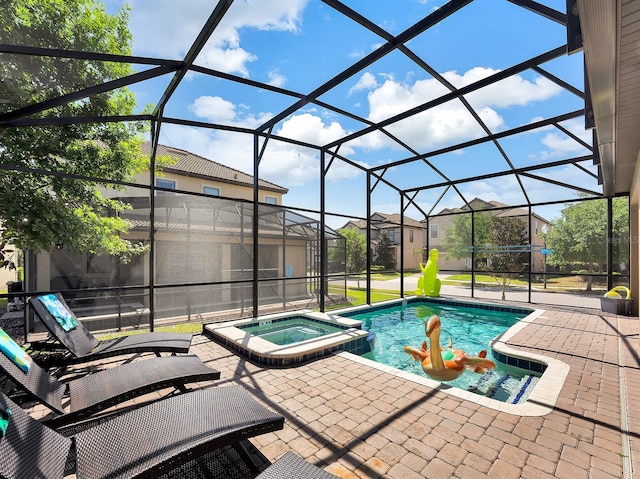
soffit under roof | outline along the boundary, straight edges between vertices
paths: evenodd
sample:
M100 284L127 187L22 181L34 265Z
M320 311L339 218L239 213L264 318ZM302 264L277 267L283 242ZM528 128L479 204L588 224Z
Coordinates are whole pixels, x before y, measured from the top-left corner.
M597 130L605 195L625 194L629 193L640 148L640 2L629 0L603 1L596 0L577 0L584 44L585 57L593 106L594 119Z

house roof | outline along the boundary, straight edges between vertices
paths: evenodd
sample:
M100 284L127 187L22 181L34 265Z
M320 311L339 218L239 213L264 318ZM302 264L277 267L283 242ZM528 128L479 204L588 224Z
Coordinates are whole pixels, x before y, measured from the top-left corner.
M529 212L527 209L519 207L511 207L507 204L496 201L485 201L480 198L476 197L470 201L468 206L466 205L460 208L446 208L438 212L436 216L440 216L457 213L473 211L490 210L498 210L495 216L503 217L524 216L528 216ZM549 221L532 211L531 215L538 218L547 223L549 223Z
M178 160L175 164L163 167L163 171L191 177L211 180L250 187L253 187L253 176L236 169L227 166L185 150L164 145L159 144L156 155L161 156L167 155ZM289 189L264 180L259 179L259 185L260 189L286 194ZM149 155L151 151L149 142L145 142L141 145L141 149L145 154Z
M371 230L380 230L392 228L400 226L401 220L401 214L389 214L376 212L371 215ZM404 219L404 226L407 227L423 228L425 226L421 222L412 218L405 216ZM356 221L350 221L343 226L344 227L354 226L360 229L366 229L366 220L360 220Z

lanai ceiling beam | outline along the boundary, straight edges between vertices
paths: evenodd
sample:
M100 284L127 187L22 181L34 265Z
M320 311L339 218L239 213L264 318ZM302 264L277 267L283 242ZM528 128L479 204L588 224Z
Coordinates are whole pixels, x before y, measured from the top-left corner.
M501 132L496 133L489 136L472 140L436 150L414 157L387 163L384 165L372 168L372 170L383 169L381 168L399 166L407 163L441 155L445 153L452 152L498 139L507 137L541 128L584 115L584 110L576 110L576 111L556 116L548 119L542 120Z
M490 173L482 175L454 180L454 182L446 182L408 189L405 190L406 192L424 190L448 186L454 186L454 184L468 183L471 182L516 174L524 174L531 171L549 168L571 164L581 161L585 161L591 159L591 156L584 156L574 158L525 167L514 169L516 170L502 171Z
M266 150L267 145L272 134L273 128L271 127L264 136L263 143L259 153L258 154L257 160L258 164L260 164L262 160L264 154Z
M532 0L507 0L510 2L542 16L548 19L565 26L568 24L568 18L566 14L539 3Z
M55 117L33 118L23 118L4 122L0 124L0 129L11 127L33 127L57 125L85 124L96 123L130 122L141 121L150 121L155 119L152 115L144 114L142 115L128 115L100 117Z
M0 53L4 53L29 56L64 58L83 60L87 60L122 63L145 64L151 65L166 66L176 69L182 67L182 61L147 57L83 51L69 50L8 44L0 43Z
M568 184L548 178L535 175L527 172L523 172L522 175L536 180L552 184L558 186L571 189L599 197L604 196L600 193L584 188L574 185Z
M583 146L587 149L593 152L594 148L576 135L561 125L557 124L553 125L560 130L575 141L577 142Z
M567 82L552 74L539 66L535 66L531 68L541 75L557 84L559 86L572 93L583 100L585 99L585 93Z
M247 78L241 77L227 73L196 65L193 65L190 70L234 82L288 96L299 99L306 98L304 94ZM336 106L317 99L310 101L313 104L346 117L357 121L366 125L375 125L373 122ZM413 153L418 154L393 135L384 129L380 129L381 132L397 143Z
M154 68L97 85L72 92L67 94L0 114L0 122L12 120L39 113L68 103L133 84L163 75L175 70L173 67L162 66Z
M429 28L435 25L472 1L473 0L452 0L441 7L394 38L394 43L388 42L355 63L316 89L257 128L258 131L262 131L279 122L357 73L363 70L401 45L410 40ZM334 0L322 0L327 4L344 14L358 23L359 14L340 3ZM333 143L330 147L337 146Z
M193 64L195 60L218 25L233 2L233 0L220 0L215 7L185 56L182 63L182 68L178 70L165 90L159 100L154 111L154 115L158 115L163 111L165 106Z
M340 139L341 142L353 140L378 129L389 125L445 103L462 95L465 95L510 77L516 74L531 68L532 66L550 61L565 54L566 48L566 44L513 66L500 71L482 79L435 99L416 106L402 113L388 118L374 125L355 132ZM329 148L336 145L337 141L324 146Z
M577 163L574 163L574 166L591 176L596 179L600 178L598 176L598 175L592 172L588 169Z

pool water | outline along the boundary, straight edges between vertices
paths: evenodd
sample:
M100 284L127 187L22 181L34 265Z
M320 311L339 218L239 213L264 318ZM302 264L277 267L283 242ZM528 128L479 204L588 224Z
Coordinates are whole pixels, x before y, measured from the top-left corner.
M336 327L331 325L310 320L303 317L293 317L284 320L273 322L262 322L256 325L240 326L240 328L254 335L278 345L289 345L344 330L344 328Z
M361 355L367 358L402 370L424 376L420 363L404 352L402 347L409 345L419 349L425 339L424 324L432 314L436 314L440 317L442 325L440 344L444 349L452 338L454 349L462 349L470 356L477 356L481 350L486 349L488 358L496 362L496 369L481 375L467 369L459 378L446 384L470 391L505 402L514 403L523 402L536 384L539 374L506 365L494 360L489 342L530 313L526 311L518 313L506 311L498 311L474 307L440 304L429 302L412 302L405 305L393 306L350 315L349 318L363 321L362 329L368 330L371 352Z

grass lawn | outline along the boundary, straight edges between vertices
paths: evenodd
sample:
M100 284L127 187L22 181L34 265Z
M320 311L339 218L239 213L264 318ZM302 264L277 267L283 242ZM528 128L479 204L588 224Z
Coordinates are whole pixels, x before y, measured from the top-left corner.
M547 286L554 289L559 290L564 289L573 291L582 289L586 289L586 282L581 275L563 276L557 276L547 276ZM471 274L448 275L443 281L443 284L454 285L463 282L471 283ZM489 275L475 275L476 283L494 283L498 284L501 281ZM518 279L513 279L508 283L511 285L528 286L527 280ZM606 286L606 280L597 280L594 278L593 283L593 287ZM532 283L532 286L540 286L544 283L540 282ZM543 276L539 273L535 274L539 276Z
M331 306L344 307L366 304L366 289L362 288L348 288L346 292L348 298L351 302L338 305L333 305ZM399 291L377 290L371 290L371 302L377 302L399 298ZM329 294L342 294L343 290L340 288L329 288Z
M384 281L394 279L401 277L399 272L371 272L371 279L374 280ZM349 275L349 279L355 280L359 277L362 281L366 280L366 275L367 274L363 273L359 275ZM412 276L420 271L415 270L413 271L405 271L402 277Z
M6 307L8 302L8 298L0 298L0 310L3 309L7 310L6 309ZM0 289L0 294L5 294L9 291L5 288L4 289Z
M203 323L182 323L177 325L158 327L153 330L159 332L166 332L187 333L198 334L202 332ZM138 329L134 330L126 330L128 331L110 333L102 335L97 335L101 340L105 340L127 335L145 333L151 332L149 329Z

